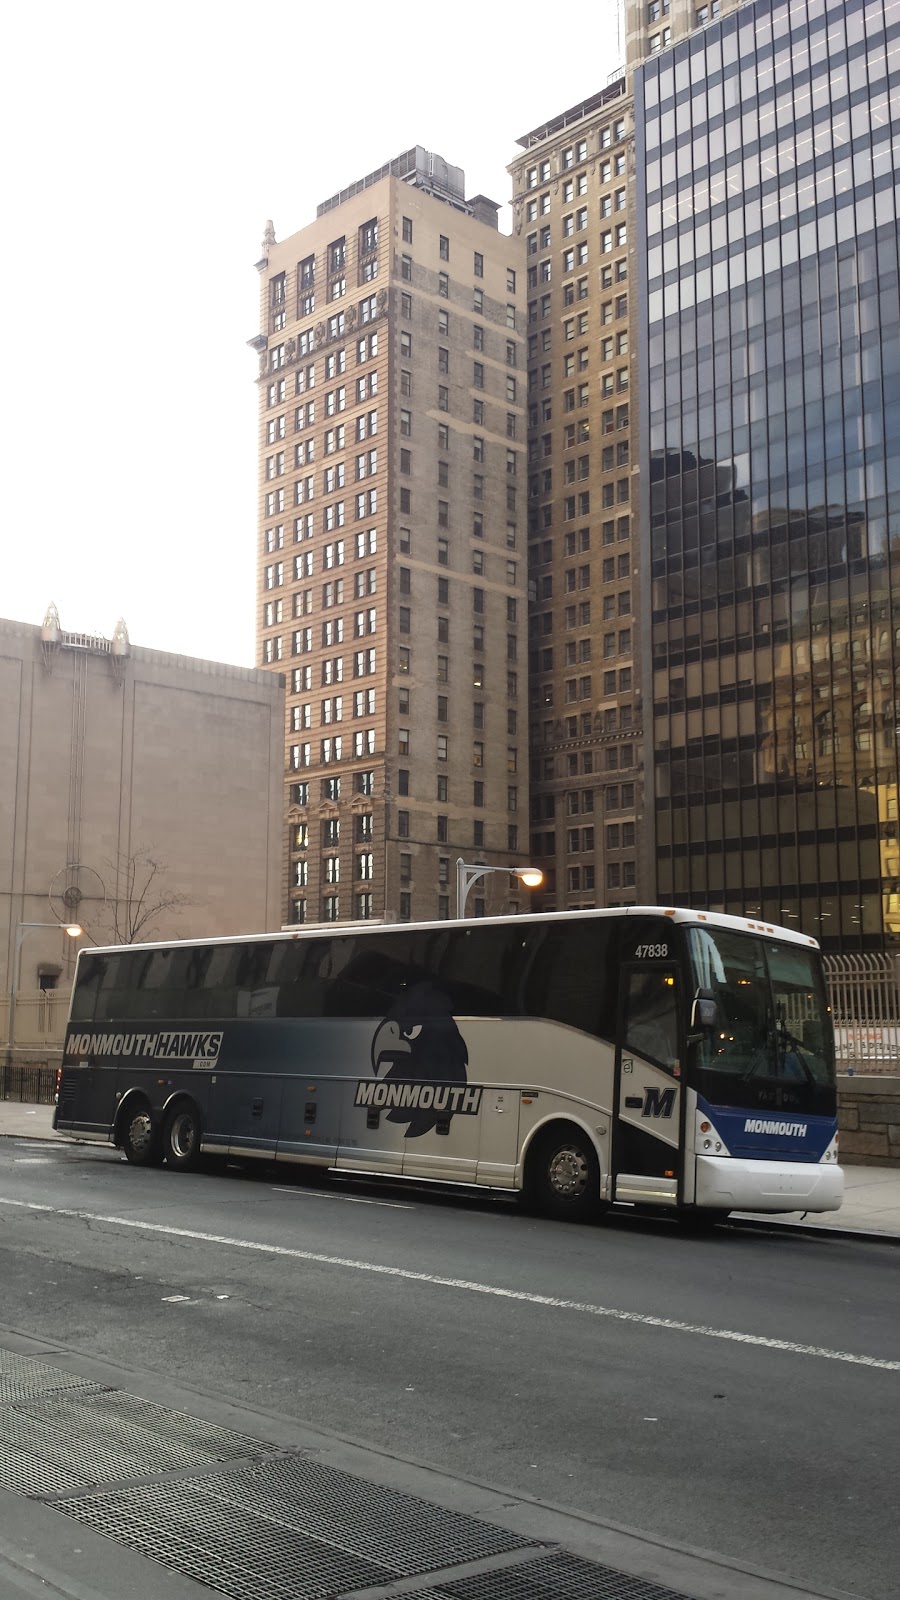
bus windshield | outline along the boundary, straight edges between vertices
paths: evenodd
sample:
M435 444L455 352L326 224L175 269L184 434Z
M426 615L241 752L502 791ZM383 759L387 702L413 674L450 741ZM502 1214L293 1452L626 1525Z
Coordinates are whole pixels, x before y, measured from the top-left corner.
M715 1027L696 1042L694 1058L695 1086L713 1102L737 1105L788 1104L814 1111L824 1091L833 1091L835 1068L833 1033L818 951L791 942L763 939L747 934L705 926L688 931L692 973L697 989L716 999L717 1017Z

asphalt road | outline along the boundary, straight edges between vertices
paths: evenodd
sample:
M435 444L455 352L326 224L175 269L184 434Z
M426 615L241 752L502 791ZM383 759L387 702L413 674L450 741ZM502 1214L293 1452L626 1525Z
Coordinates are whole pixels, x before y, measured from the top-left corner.
M528 1218L506 1203L371 1186L294 1187L281 1175L186 1175L131 1169L113 1152L0 1140L0 1320L6 1327L247 1405L266 1408L416 1460L789 1577L810 1588L894 1600L898 1591L897 1428L900 1369L897 1249L845 1239L722 1229L706 1239L686 1236L669 1224L622 1218L585 1228Z

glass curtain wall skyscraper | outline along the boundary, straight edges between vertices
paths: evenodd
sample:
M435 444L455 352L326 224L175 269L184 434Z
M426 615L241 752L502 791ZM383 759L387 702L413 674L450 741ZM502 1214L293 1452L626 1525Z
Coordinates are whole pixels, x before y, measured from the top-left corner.
M900 306L896 177L900 116L900 0L756 0L647 61L635 70L640 280L641 526L645 530L644 693L653 728L655 798L647 796L647 835L662 903L706 905L803 928L832 950L877 949L900 940L900 844L898 840L898 740L900 733Z

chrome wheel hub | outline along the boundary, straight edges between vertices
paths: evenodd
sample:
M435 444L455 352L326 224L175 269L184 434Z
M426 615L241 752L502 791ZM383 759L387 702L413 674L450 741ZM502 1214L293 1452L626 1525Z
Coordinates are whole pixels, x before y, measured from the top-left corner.
M548 1177L550 1185L555 1194L566 1199L576 1198L585 1192L589 1178L588 1164L582 1152L576 1147L562 1147L553 1155L548 1168Z
M186 1157L190 1155L194 1147L196 1138L196 1128L193 1118L187 1113L181 1113L175 1117L171 1128L170 1141L174 1152L180 1157Z
M140 1112L129 1122L128 1135L130 1144L135 1153L141 1155L147 1152L151 1145L153 1133L151 1118L147 1112Z

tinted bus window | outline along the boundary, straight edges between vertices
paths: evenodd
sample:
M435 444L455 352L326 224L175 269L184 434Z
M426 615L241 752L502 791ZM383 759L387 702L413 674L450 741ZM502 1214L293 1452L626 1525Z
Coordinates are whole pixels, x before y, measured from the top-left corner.
M554 927L542 926L531 929L527 966L523 984L522 1010L525 1015L544 1016L608 1039L614 1039L618 1001L621 923L613 919L598 919Z
M76 976L77 980L72 996L71 1015L73 1020L90 1020L94 1018L98 991L106 970L107 957L83 952L79 957Z

